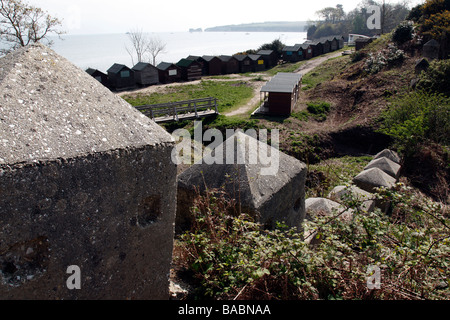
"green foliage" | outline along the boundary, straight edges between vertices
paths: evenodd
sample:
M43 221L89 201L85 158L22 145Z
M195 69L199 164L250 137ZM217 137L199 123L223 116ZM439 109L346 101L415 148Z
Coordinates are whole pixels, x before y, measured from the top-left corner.
M318 115L325 115L329 112L330 108L330 104L326 102L322 102L318 101L320 102L311 102L307 103L307 109L311 114Z
M264 44L259 47L258 51L261 50L272 50L276 52L278 56L281 56L283 48L285 47L285 44L282 43L280 39L275 39L270 43Z
M333 188L340 185L344 185L359 173L363 171L365 166L372 160L372 157L364 156L357 157L351 156L343 156L345 157L332 158L323 160L319 163L310 165L308 169L307 193L307 197L326 197Z
M391 99L389 107L383 114L383 123L381 131L392 136L395 139L398 149L406 155L412 154L421 142L428 140L446 145L450 144L450 98L436 94L417 91L396 96Z
M204 131L210 128L214 128L219 130L223 132L227 129L239 129L243 130L254 129L259 129L259 121L255 119L252 120L239 118L240 117L232 117L221 115L219 115L214 118L208 119L203 120Z
M392 35L392 39L395 43L400 45L412 39L413 37L414 28L412 24L407 22L406 22L399 24L394 30Z
M306 239L310 235L319 240L318 244L308 245L303 239L303 235L281 224L273 230L265 230L247 214L232 215L235 204L221 191L212 191L197 199L193 212L195 220L192 229L181 237L181 244L187 264L197 280L196 298L233 299L397 299L450 299L450 261L450 231L448 214L441 205L428 201L403 184L398 184L394 190L380 189L377 195L382 201L391 201L393 210L389 216L377 209L370 213L362 211L360 202L350 197L345 202L345 206L354 210L352 221L345 221L339 218L342 212L336 212L331 216L312 217L305 225ZM381 269L381 289L371 290L367 287L368 267L375 265Z
M435 60L431 62L427 70L421 73L416 88L423 90L431 92L441 93L450 98L450 60Z

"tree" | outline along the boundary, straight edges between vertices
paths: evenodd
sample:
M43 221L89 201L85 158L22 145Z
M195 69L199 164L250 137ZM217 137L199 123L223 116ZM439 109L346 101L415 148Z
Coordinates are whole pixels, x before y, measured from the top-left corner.
M156 59L159 54L165 52L166 44L161 41L163 40L153 37L155 38L151 38L149 43L148 45L148 49L152 57L153 65L156 65Z
M62 23L60 20L51 16L45 11L40 8L33 6L19 0L0 0L0 41L6 48L0 49L0 54L6 54L20 47L26 46L32 43L45 42L46 45L50 46L54 43L47 37L51 34L56 34L59 36L65 32L58 29Z
M150 37L140 29L134 29L127 33L132 45L132 49L126 46L127 51L131 57L133 65L135 64L134 57L136 56L138 62L143 62L152 61L155 66L157 56L165 50L166 44L162 42L159 38Z

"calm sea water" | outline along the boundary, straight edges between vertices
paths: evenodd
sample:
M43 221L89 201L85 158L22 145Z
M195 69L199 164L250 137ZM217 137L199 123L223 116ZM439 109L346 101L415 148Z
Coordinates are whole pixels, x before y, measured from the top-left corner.
M165 51L158 56L156 62L168 62L177 63L181 58L185 58L190 55L230 55L250 49L256 49L263 44L271 42L276 39L280 39L285 45L293 45L297 43L303 43L306 39L306 33L300 33L254 32L250 33L240 32L177 32L173 33L154 33L149 35L160 38L166 45ZM52 49L82 69L93 68L105 72L115 63L124 64L132 68L132 60L125 48L127 46L132 47L127 34L103 34L101 35L65 35L62 40L56 39Z

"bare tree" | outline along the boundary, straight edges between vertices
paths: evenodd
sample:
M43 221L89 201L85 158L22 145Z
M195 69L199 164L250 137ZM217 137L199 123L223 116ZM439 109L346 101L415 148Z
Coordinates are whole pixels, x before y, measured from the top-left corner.
M128 36L131 43L131 47L126 46L126 49L132 60L133 66L135 63L135 57L137 60L137 62L141 62L150 61L150 55L155 66L156 62L156 58L160 53L164 52L166 45L158 38L150 37L140 29L135 29L128 32Z
M150 53L152 57L153 65L156 65L156 59L159 54L165 52L166 44L162 42L162 40L158 38L151 38L148 48Z
M51 33L59 36L65 32L58 29L62 23L60 20L51 16L45 11L40 8L27 4L20 0L0 0L0 41L7 47L0 49L0 53L5 54L18 48L37 42L45 42L46 45L50 46L54 43L48 37Z

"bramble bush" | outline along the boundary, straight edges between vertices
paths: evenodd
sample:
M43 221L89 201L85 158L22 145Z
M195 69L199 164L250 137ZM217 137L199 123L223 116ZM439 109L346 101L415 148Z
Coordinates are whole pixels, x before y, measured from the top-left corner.
M392 98L388 107L382 114L383 122L381 131L393 137L399 151L406 155L409 155L415 152L417 147L424 141L431 141L449 146L450 142L450 98L444 96L440 94L417 91L407 93L398 95Z
M339 219L340 211L331 216L318 216L309 221L305 233L314 233L321 242L309 246L303 239L303 234L280 224L273 230L265 230L248 214L233 214L234 203L222 192L212 189L205 195L198 197L193 209L194 221L193 227L181 237L181 245L187 264L197 280L196 298L229 299L424 299L450 299L450 268L450 226L448 209L441 204L432 202L400 182L393 190L379 189L376 196L381 201L390 201L391 207L389 216L378 209L370 213L363 211L358 200L349 197L345 202L345 206L354 210L353 218L350 222ZM381 271L381 289L371 289L367 286L368 267L377 265Z

